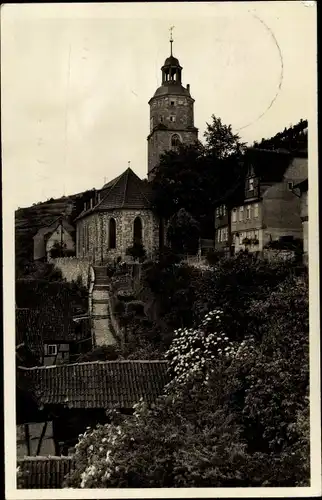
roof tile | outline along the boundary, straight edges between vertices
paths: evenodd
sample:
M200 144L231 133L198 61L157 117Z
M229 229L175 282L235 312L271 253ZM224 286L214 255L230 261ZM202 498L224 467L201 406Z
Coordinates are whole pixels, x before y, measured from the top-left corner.
M149 403L153 402L162 391L168 380L166 361L123 360L105 362L101 361L63 365L27 368L18 367L18 378L26 379L30 385L31 391L35 393L41 405L64 405L70 408L102 408L106 409L113 408L130 408L142 398Z

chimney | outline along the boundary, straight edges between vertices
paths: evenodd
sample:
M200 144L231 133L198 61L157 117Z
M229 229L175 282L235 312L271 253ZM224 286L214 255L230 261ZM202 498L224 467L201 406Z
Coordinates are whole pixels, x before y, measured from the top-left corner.
M187 84L187 87L186 87L189 93L190 91L190 84Z

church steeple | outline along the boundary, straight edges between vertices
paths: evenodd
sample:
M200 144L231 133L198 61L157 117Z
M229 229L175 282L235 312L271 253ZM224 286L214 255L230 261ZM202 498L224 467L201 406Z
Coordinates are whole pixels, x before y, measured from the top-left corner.
M158 165L161 154L170 149L177 148L179 143L182 142L187 144L195 142L198 138L198 130L194 125L194 117L193 108L194 100L190 94L190 88L188 84L185 88L182 84L182 68L177 58L173 56L173 38L172 34L173 26L170 29L170 55L165 61L161 69L162 73L162 84L156 91L149 102L150 108L150 133L148 137L148 179L152 180L154 168Z
M172 31L174 27L173 25L170 29L170 56L166 59L164 64L161 69L162 73L162 85L175 84L181 85L181 77L182 67L181 67L178 59L173 56L173 36Z

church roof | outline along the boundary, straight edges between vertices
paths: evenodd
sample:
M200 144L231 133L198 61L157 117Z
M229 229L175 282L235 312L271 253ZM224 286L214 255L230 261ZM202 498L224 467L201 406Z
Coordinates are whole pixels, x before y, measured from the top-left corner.
M165 61L164 66L177 66L181 68L180 64L178 59L171 55Z
M180 95L189 96L190 98L190 94L189 90L176 82L167 82L160 86L156 91L153 97L155 97L163 95Z
M151 187L147 182L142 180L135 174L131 168L129 168L120 175L108 183L104 185L101 191L101 200L92 208L81 213L77 219L94 212L118 209L151 209L151 198L152 192Z

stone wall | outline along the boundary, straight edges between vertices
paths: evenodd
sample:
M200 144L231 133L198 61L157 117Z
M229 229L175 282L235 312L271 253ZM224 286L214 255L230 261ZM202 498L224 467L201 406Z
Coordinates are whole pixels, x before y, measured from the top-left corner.
M76 245L77 257L81 259L86 258L97 264L111 260L117 259L118 257L125 258L127 248L133 245L133 226L135 218L139 216L142 222L142 242L150 259L158 249L159 243L159 223L157 218L151 210L127 210L119 209L113 211L101 213L95 213L84 218L77 222L77 243ZM111 218L114 218L116 225L116 248L109 248L110 244L109 239L109 223Z
M148 137L148 173L159 163L160 154L171 149L171 138L173 134L178 134L182 143L188 144L195 142L198 138L198 131L194 126L194 100L189 96L169 94L153 97L150 102L150 134ZM166 128L164 131L157 127L163 124Z
M90 263L89 259L81 259L74 257L66 257L64 258L60 258L50 259L49 262L53 263L62 273L64 279L65 279L69 282L76 281L80 276L82 280L83 286L88 287L88 282Z
M171 138L173 134L178 134L180 138L182 143L187 144L193 144L198 138L198 134L197 129L187 130L174 130L158 130L154 131L152 135L148 139L148 172L154 169L159 163L160 155L165 152L171 150ZM151 176L149 176L149 180L151 180Z

